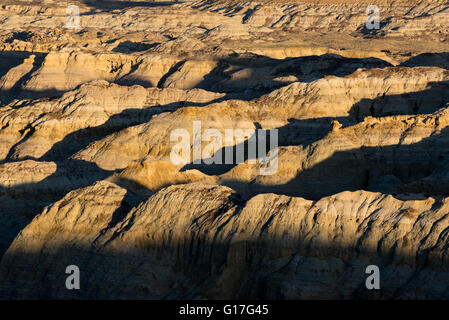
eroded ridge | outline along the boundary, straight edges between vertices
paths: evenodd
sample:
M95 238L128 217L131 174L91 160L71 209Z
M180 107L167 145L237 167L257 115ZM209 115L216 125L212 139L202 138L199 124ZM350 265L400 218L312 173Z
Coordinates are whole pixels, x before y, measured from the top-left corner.
M310 1L294 0L272 1L108 1L0 1L0 255L0 299L223 299L253 298L274 299L393 299L398 298L445 299L449 297L448 225L449 221L449 6L446 1ZM82 270L81 290L67 290L65 269L72 264ZM381 289L367 290L365 270L370 264L381 268ZM378 11L378 28L370 19Z

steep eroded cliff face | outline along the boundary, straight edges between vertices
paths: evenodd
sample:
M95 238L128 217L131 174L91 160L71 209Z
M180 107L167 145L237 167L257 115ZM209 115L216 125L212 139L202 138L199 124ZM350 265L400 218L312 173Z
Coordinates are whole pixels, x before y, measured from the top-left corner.
M261 194L245 202L230 188L201 183L173 186L161 190L129 211L126 207L127 190L107 181L100 181L91 186L68 193L64 198L48 207L19 234L3 258L0 273L2 277L2 296L13 296L17 298L150 298L154 299L167 298L341 298L374 297L365 290L364 266L374 264L382 268L382 290L377 296L384 298L427 298L444 297L446 286L435 287L436 282L443 283L447 277L448 199L399 200L390 195L361 191L341 193L315 201L272 194ZM80 292L65 290L65 266L74 264L79 266L83 273Z
M50 1L14 2L3 0L0 11L0 299L357 299L449 299L449 231L449 87L448 4L443 1L377 1L380 28L367 28L367 2L290 0L218 1L73 1L80 13L79 20L68 20L67 6ZM68 290L65 283L69 264L81 270L81 290ZM366 267L379 266L381 289L366 289ZM173 162L173 150L183 142L187 162ZM255 150L271 160L268 164L251 156L252 141L257 143ZM228 133L247 132L241 139ZM275 162L275 171L263 171Z

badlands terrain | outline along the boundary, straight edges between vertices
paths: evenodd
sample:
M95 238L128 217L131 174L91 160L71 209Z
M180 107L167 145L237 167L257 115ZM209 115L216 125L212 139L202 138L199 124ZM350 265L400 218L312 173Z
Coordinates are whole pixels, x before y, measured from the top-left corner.
M106 0L40 1L0 0L0 299L449 299L449 2L437 0L369 1L335 0L250 0L132 1ZM173 163L170 153L176 143L170 133L183 128L193 135L193 122L201 122L202 130L278 130L278 148L269 143L270 156L276 155L277 170L268 176L260 173L267 164L246 156L243 163L200 164L194 153L188 164ZM66 289L66 266L80 267L80 290ZM372 264L380 268L380 289L368 290L366 268ZM367 28L370 4L379 7L379 28ZM234 150L249 144L227 139L219 150Z

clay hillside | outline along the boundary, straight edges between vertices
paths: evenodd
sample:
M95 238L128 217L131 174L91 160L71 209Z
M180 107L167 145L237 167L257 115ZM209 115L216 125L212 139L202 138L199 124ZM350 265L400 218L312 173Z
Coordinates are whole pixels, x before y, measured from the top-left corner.
M449 152L449 2L438 0L377 1L227 0L143 1L20 1L0 0L0 299L449 299ZM80 290L68 290L66 267L75 265L81 271ZM367 265L380 268L380 288L367 288ZM249 132L240 140L228 132Z

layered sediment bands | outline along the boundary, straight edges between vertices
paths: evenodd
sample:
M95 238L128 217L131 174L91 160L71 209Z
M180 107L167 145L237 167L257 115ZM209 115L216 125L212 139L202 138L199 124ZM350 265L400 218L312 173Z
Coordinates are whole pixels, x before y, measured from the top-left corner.
M391 114L403 114L430 113L444 106L449 94L447 81L449 77L448 71L438 68L391 68L363 70L357 70L354 74L344 77L329 76L309 83L297 82L274 91L256 100L248 101L231 100L200 107L186 107L170 114L164 114L154 118L147 123L129 128L97 141L75 155L76 159L96 163L99 167L109 170L126 167L130 162L145 157L160 160L169 160L171 148L176 142L170 142L170 133L177 128L187 129L193 136L193 121L201 121L203 129L216 128L224 134L224 130L236 128L247 129L255 129L257 124L266 129L279 128L279 145L292 145L303 144L321 138L329 129L332 118L350 124L366 116L383 116ZM122 154L121 148L127 148L126 156ZM353 131L354 139L358 139L358 133ZM404 77L410 80L405 83L401 81ZM322 119L317 121L308 121L317 118ZM189 143L193 144L193 137Z
M169 71L172 66L177 62L176 58L165 58L157 56L153 60L151 57L143 58L116 53L112 53L96 54L68 52L64 53L49 53L45 58L41 66L24 85L24 89L37 92L51 90L58 92L70 90L85 82L101 79L102 80L126 82L133 78L138 84L142 84L149 87L156 86L161 77Z
M365 12L367 5L377 5L385 23L385 28L381 28L383 33L397 36L406 34L421 33L431 34L448 26L446 19L448 14L448 10L445 3L437 0L431 1L349 1L324 1L317 6L320 1L248 1L244 3L237 1L224 1L198 1L196 5L200 8L233 17L240 16L243 23L255 27L264 27L287 30L291 29L311 31L318 30L353 32L363 28L366 21ZM404 18L405 21L399 21L398 17Z
M36 215L47 205L58 200L71 190L84 186L88 186L99 179L103 179L111 174L105 171L99 170L95 165L74 161L49 162L29 160L0 164L0 178L1 220L0 255L4 253L14 238L31 220Z
M249 1L217 0L179 1L72 1L80 10L79 28L70 29L66 4L49 1L18 1L0 0L0 299L205 299L209 298L336 299L449 299L448 225L449 221L449 7L446 1L261 0ZM277 133L277 147L267 144L276 162L264 163L250 154L250 141L264 141L255 130L267 130L267 141ZM67 290L65 284L69 264L81 268L81 290ZM368 290L365 284L369 264L379 266L381 290ZM180 146L179 130L187 134L186 163L173 163L173 146ZM379 6L380 29L368 29L367 5ZM208 128L224 138L219 148L210 148L211 137L203 136ZM232 164L208 163L212 158L225 160L225 152L232 151ZM230 129L243 133L243 139L225 136ZM194 152L194 138L202 137L201 147ZM275 165L272 174L264 175L267 166ZM237 160L237 150L244 150L243 159Z
M129 87L111 84L103 80L90 82L82 85L76 89L65 94L60 99L46 100L36 100L29 104L15 103L8 105L0 111L3 141L1 158L5 159L41 158L62 159L85 147L93 139L100 138L123 128L148 121L153 115L163 112L172 111L186 104L200 104L219 99L224 95L207 92L197 89L186 91L174 89L167 89L163 90L154 88L145 89L137 85Z
M109 182L99 182L94 185L71 192L61 200L50 206L21 232L3 258L0 271L2 282L2 296L21 298L35 297L44 298L266 298L335 298L376 297L424 298L443 297L448 294L448 286L443 284L448 275L447 258L448 199L398 200L390 196L362 191L341 193L315 202L304 199L271 194L259 195L244 203L230 188L199 184L169 187L160 191L128 212L119 210L127 191ZM377 294L364 291L363 265L379 264L383 271L383 290ZM64 288L64 269L69 264L76 264L84 271L80 291L69 291ZM37 285L46 282L46 287Z
M116 183L121 186L125 187L132 192L138 195L147 196L169 185L186 184L194 182L200 182L212 184L216 183L216 178L212 176L209 176L197 170L188 170L181 172L178 171L171 161L158 161L144 160L134 162L124 170L118 174L111 176L108 180Z
M340 124L336 121L325 137L306 146L287 146L279 148L278 167L276 174L264 176L260 175L260 165L241 164L219 177L220 183L233 187L243 194L251 194L263 192L271 192L300 196L315 199L346 190L356 190L361 189L394 193L410 192L412 193L449 194L446 164L449 158L448 147L449 139L448 132L448 109L444 108L430 115L408 116L395 116L379 118L369 117L359 124L342 128ZM288 125L284 130L291 131ZM439 179L435 179L438 174Z

